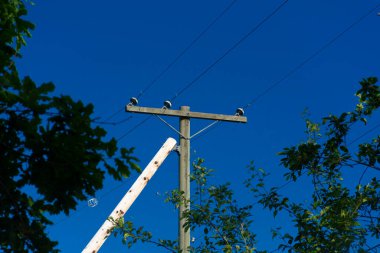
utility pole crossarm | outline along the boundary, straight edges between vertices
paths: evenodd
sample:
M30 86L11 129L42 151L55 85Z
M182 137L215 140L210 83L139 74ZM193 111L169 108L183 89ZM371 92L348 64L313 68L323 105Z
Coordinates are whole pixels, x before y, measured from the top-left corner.
M189 111L175 110L164 108L152 108L135 106L131 105L127 105L125 109L126 111L127 112L147 114L161 115L168 116L181 117L192 118L205 119L223 121L234 122L247 123L247 119L245 116L233 115L212 114L208 113L194 112Z

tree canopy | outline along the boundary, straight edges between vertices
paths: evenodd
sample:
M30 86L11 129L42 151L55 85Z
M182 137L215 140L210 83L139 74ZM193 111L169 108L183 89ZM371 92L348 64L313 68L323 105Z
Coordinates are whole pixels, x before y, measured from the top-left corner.
M70 210L75 210L78 203L94 195L95 191L102 188L106 172L119 181L122 177L128 177L132 170L140 171L132 154L133 149L118 148L116 139L107 139L105 130L95 124L92 118L93 105L74 100L68 95L54 95L54 84L50 82L38 85L29 77L20 78L14 59L21 57L20 50L26 43L25 39L30 36L34 25L23 18L27 13L26 2L19 0L6 0L0 2L0 170L0 248L2 252L57 252L57 243L49 239L45 230L47 225L52 224L45 215L62 213L69 214Z
M273 231L274 236L280 238L283 242L277 249L289 252L376 252L380 248L380 244L372 244L380 238L380 181L377 176L380 170L380 135L375 136L372 141L359 144L355 146L346 140L351 129L360 122L365 125L368 119L380 106L380 91L376 78L371 77L360 81L360 89L356 92L359 102L353 111L343 113L337 116L330 115L322 119L322 123L313 123L307 119L306 124L308 137L306 142L286 148L278 154L282 156L281 163L287 171L284 175L286 182L295 182L307 178L311 179L312 191L309 204L305 204L280 193L278 186L266 190L264 182L266 175L257 171L253 173L247 184L263 206L268 209L276 216L278 212L283 212L291 218L292 226L297 229L295 234L284 232L280 229ZM345 179L350 170L360 170L361 172L355 183ZM363 176L371 170L373 176L367 179Z

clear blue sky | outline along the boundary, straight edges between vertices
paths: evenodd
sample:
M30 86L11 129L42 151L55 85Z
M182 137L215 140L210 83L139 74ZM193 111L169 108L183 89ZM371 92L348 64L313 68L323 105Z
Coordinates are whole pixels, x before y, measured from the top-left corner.
M192 40L230 4L231 0L195 1L146 1L50 0L37 2L30 10L29 19L38 25L18 64L21 75L29 75L38 82L53 81L57 87L56 91L95 105L96 115L104 119L125 106L131 96L138 96ZM206 165L215 169L214 183L230 181L241 203L248 203L253 200L241 184L247 176L246 166L252 160L272 174L270 184L282 184L283 169L278 164L279 158L276 154L284 147L298 143L305 139L302 113L306 107L315 121L328 114L351 110L355 102L354 94L361 78L371 76L380 76L379 62L380 56L380 18L379 9L350 29L323 51L246 109L248 124L224 123L192 142L192 159L202 157L206 159ZM172 108L188 105L194 111L229 114L234 114L236 108L244 106L276 83L380 2L371 0L309 0L293 0L284 5L280 11L225 57L205 75L176 99ZM164 100L172 97L195 78L282 2L278 0L264 1L238 0L222 18L161 78L140 98L140 106L161 107ZM113 189L121 183L107 179L104 189L97 194L99 205L91 209L86 203L80 203L77 210L68 217L60 216L51 218L58 223L48 228L50 236L59 242L59 248L64 252L80 252L137 177L134 173L121 187ZM177 231L177 215L173 207L164 203L164 193L178 186L178 156L173 152L126 215L137 225L142 225L161 238L175 239ZM135 147L142 168L146 165L168 136L177 138L177 134L153 117L123 139L120 144L127 147ZM258 235L258 247L272 249L269 230L272 225L286 225L286 220L281 217L274 219L259 207L254 208L254 230ZM110 238L102 248L102 252L166 252L148 245L139 246L128 251L119 238ZM121 137L147 116L134 115L128 122L114 126L106 126L110 137ZM212 122L192 120L192 134ZM289 186L288 191L294 195L302 196L298 186ZM122 111L111 120L118 121L131 116ZM366 129L357 129L350 138L358 136ZM179 126L176 118L167 118L172 125ZM369 125L380 121L377 116Z

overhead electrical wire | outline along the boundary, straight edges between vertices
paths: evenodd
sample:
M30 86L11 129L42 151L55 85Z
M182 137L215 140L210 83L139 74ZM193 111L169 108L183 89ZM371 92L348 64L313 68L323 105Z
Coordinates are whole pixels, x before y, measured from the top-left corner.
M145 88L141 90L137 97L138 99L142 97L146 92L156 84L158 80L162 78L186 53L215 25L237 2L239 0L232 0L203 30L169 63ZM98 120L93 120L93 122L97 124L110 125L118 125L122 123L126 122L133 118L133 116L130 116L122 120L114 122L109 121L123 111L124 111L124 107L113 113L102 121ZM119 141L133 132L151 118L151 116L148 116L130 129L124 134L116 139ZM106 195L122 186L123 185L118 185L120 186L115 187L105 194ZM58 224L62 222L67 219L64 219L60 221L59 220Z
M266 95L288 78L298 71L306 65L312 60L337 41L342 36L364 20L366 18L380 7L380 4L377 4L367 12L356 20L351 24L347 28L340 32L329 41L321 47L315 52L304 60L294 68L277 81L270 86L265 90L250 101L242 108L246 109L249 108L254 103ZM183 93L187 89L189 88L204 75L208 73L209 70L218 63L222 59L218 58L217 61L212 64L198 75L193 81L188 84L177 93L172 99L173 100ZM197 139L205 135L220 125L218 124L208 130L201 135L196 137ZM146 119L141 122L133 127L129 133L133 132L137 128L147 121ZM129 134L124 134L123 138L128 135ZM206 70L209 68L208 72Z
M255 25L245 34L219 57L211 64L208 66L201 72L190 82L182 88L172 97L170 101L174 101L181 95L198 81L210 71L214 67L220 62L235 49L240 46L243 42L260 29L261 27L281 10L289 0L285 0L278 6L261 20L258 24ZM149 116L142 121L133 127L126 133L118 139L122 139L139 127L144 123L150 118Z
M299 70L333 44L341 37L361 22L372 13L380 7L380 3L373 8L354 22L341 32L339 33L315 52L299 64L280 79L274 83L261 93L246 104L243 108L246 109L263 97L280 84ZM249 33L244 36L213 63L204 70L189 83L176 93L174 97L171 100L173 101L179 96L192 86L211 70L217 64L232 51L236 48L245 40L251 35ZM143 120L132 128L118 139L119 140L125 137L130 134L147 121L153 116L149 116ZM375 130L380 127L380 124L373 127L356 138L348 144L351 145ZM153 79L149 86L141 92L138 97L140 97L148 90L152 87L152 83L154 84L162 76L158 75L157 80ZM282 6L286 4L289 0L285 1L269 15L272 16L281 9ZM123 185L118 185L120 186L115 187L108 192L104 194L104 196L109 194L113 191L121 187ZM206 135L209 131L199 135L194 139L197 139L202 136ZM163 71L163 75L169 70L171 66ZM287 184L281 186L280 189L286 187L290 183L285 183ZM252 33L260 27L258 27L251 30ZM264 24L267 20L264 19L261 23Z
M148 121L153 115L149 115L151 116L148 116L144 119L131 128L125 133L119 137L118 136L117 141L119 141L127 136L133 132L138 128Z
M232 8L234 4L236 4L237 0L232 0L230 4L225 7L220 14L213 19L192 41L168 64L166 68L161 71L150 83L150 84L143 89L138 95L137 98L141 98L141 96L145 94L150 88L152 88L155 83L173 67L186 53L190 49L212 28L217 22L220 19Z
M117 121L111 122L106 120L108 119L106 119L103 121L94 120L93 122L97 124L108 125L113 125L113 126L121 124L128 121L132 118L133 118L133 116L129 116L129 117L123 119L119 121ZM121 111L124 109L120 110Z
M252 35L256 32L268 21L276 14L287 4L289 0L285 0L271 12L266 16L260 22L250 29L250 31L248 32L243 36L229 48L218 58L201 72L191 81L178 91L171 99L171 101L173 101L192 86L204 76L214 67L220 62L235 49L238 47L246 40Z
M380 124L378 124L376 125L370 129L366 131L350 142L347 146L350 146L359 140L375 130L380 127ZM285 183L277 188L277 190L283 189L295 181L289 181ZM366 169L361 176L360 181L366 172L368 170ZM307 172L305 171L301 174L303 175Z
M368 135L370 133L379 128L380 128L380 124L378 124L366 131L357 137L348 144L348 146L350 146L354 143ZM125 182L123 182L116 186L111 189L100 196L99 199L100 200L104 199L104 197L105 197L111 193L125 185ZM62 219L53 224L56 225L60 224L70 218L68 217L66 217ZM278 187L278 189L282 189L288 186L291 182L292 181L288 182L287 182L282 185ZM85 206L76 211L76 213L77 213L81 212L85 207ZM194 138L194 142L200 136L202 135L199 135ZM217 121L220 123L223 123L221 122Z
M341 37L360 23L366 18L377 10L380 6L380 4L377 4L367 12L352 23L348 26L342 31L338 33L330 40L308 57L297 65L297 66L288 72L281 78L275 82L266 89L261 93L248 102L242 109L246 109L250 107L260 99L265 96L275 88L306 65L316 57L337 41ZM205 135L220 125L220 123L214 127L197 138Z
M232 0L205 28L195 36L193 40L183 49L179 52L161 72L154 78L152 80L146 87L139 92L137 99L139 99L159 81L179 60L198 42L216 23L236 4L238 0ZM128 118L128 120L122 120L118 122L107 122L116 116L124 110L124 108L119 109L119 110L112 114L103 121L97 121L96 123L100 124L117 125L123 123L127 121L132 118Z
M110 115L106 118L105 118L103 122L96 122L99 124L107 124L112 123L114 122L109 122L109 120L110 120L116 116L117 115L125 109L123 107L121 108L117 111Z
M99 197L95 198L100 202L102 202L106 196L107 196L113 192L123 187L123 185L124 187L126 182L121 182L121 183L115 186L108 191L103 194ZM58 225L64 222L70 218L66 216L56 222L54 222L54 225ZM76 210L74 210L75 212L75 214L79 214L81 212L86 208L89 206L87 205L85 206L83 206Z
M312 60L319 55L338 40L341 37L357 25L374 12L380 7L380 4L377 4L371 9L363 15L361 16L342 31L335 35L334 37L308 57L300 63L294 68L277 81L275 82L265 90L250 101L243 107L245 109L249 107L276 87L303 67Z
M351 145L356 142L360 139L372 132L380 127L380 124L378 124L376 125L360 135L354 139L350 141L351 142L347 145Z
M292 70L279 80L269 87L263 92L257 96L244 106L244 108L248 108L255 102L267 94L273 89L304 66L313 59L338 40L342 36L351 29L380 7L380 4L378 4L366 14L362 16L343 31L335 36L335 37L309 57L303 61ZM242 42L250 36L246 34L241 41L240 40L236 43L212 64L199 74L193 81L189 83L178 92L175 95L172 100L174 100L192 86L196 82L209 72L209 71L234 49L239 46ZM143 91L139 93L139 98L148 90L152 87L154 83L162 77L172 66L169 64ZM152 117L149 116L143 120L132 128L118 139L119 140L130 134ZM380 123L374 127L365 132L358 137L351 141L350 144L354 143L376 129L380 127ZM229 10L236 1L232 1L221 14L215 19L217 19L212 25L222 16ZM181 55L180 57L176 57L172 65L181 58L184 53L191 48L191 46L184 49L179 55ZM106 121L114 117L119 113L125 109L123 108L109 116ZM121 187L122 184L110 189L112 190L102 195L102 196L106 196L111 192ZM272 16L284 5L289 1L286 0L274 11ZM111 122L100 122L103 124L114 124ZM199 40L200 36L194 43ZM207 132L201 135L204 136ZM268 20L266 20L262 23L264 23ZM60 221L60 223L64 221ZM248 37L244 38L246 36Z

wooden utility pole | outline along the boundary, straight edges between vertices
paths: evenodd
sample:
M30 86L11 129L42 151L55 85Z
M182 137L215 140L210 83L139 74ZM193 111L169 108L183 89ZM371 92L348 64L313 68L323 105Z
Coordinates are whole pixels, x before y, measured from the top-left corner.
M174 110L170 109L171 104L169 101L165 101L163 108L152 108L136 106L138 100L132 97L131 103L126 106L126 112L168 116L179 117L180 125L180 132L176 131L179 135L180 140L179 144L180 144L178 151L180 156L179 161L179 190L185 194L186 202L190 200L190 141L192 137L190 134L190 119L192 118L205 119L219 121L238 122L243 123L247 123L247 118L243 116L243 110L239 108L237 111L236 115L226 115L205 113L195 112L191 112L189 106L181 106L180 110ZM190 246L190 230L186 231L183 226L185 222L181 217L184 211L188 210L190 206L186 204L184 205L180 205L179 210L179 222L178 233L180 250L185 253Z
M168 138L167 140L143 171L135 182L109 216L109 217L102 225L82 252L83 253L96 253L100 248L111 233L113 228L116 227L114 223L124 215L145 187L146 185L166 158L176 145L177 141L172 138Z
M190 182L189 178L190 172L190 117L180 117L180 138L179 145L180 143L179 150L180 157L179 160L179 190L184 193L185 201L190 200ZM190 230L184 231L183 227L186 219L180 219L183 212L189 208L189 203L186 203L179 205L179 222L178 226L179 246L181 250L185 253L190 245ZM181 112L189 112L190 107L186 106L181 106Z

